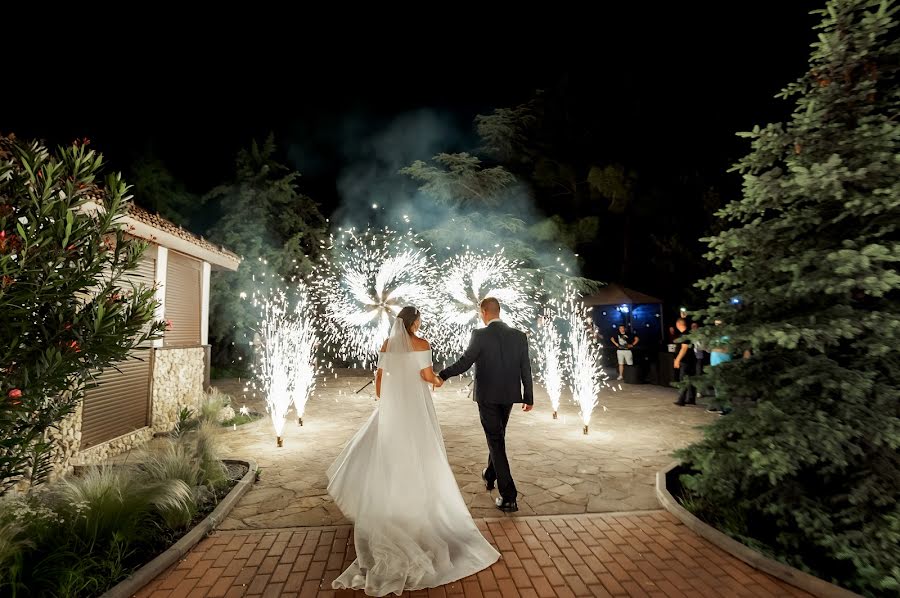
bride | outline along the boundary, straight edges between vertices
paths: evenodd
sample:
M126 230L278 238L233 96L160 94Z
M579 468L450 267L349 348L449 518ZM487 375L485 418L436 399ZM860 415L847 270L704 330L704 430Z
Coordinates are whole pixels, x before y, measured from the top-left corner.
M429 342L415 335L420 325L420 313L415 307L404 307L398 315L379 356L376 384L379 406L351 440L328 470L328 491L344 514L354 522L356 560L332 583L335 589L362 589L369 595L378 596L440 586L471 575L492 565L501 556L479 532L467 509L450 467L428 385L440 386L443 382L432 370L432 357Z

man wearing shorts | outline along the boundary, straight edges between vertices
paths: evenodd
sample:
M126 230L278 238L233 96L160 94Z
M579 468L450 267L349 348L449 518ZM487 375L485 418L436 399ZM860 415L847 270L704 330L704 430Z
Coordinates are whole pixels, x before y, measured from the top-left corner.
M632 367L633 363L633 355L631 349L638 344L639 337L628 333L625 325L619 325L617 334L610 338L611 342L617 347L617 358L619 374L617 380L624 380L624 368L626 364Z

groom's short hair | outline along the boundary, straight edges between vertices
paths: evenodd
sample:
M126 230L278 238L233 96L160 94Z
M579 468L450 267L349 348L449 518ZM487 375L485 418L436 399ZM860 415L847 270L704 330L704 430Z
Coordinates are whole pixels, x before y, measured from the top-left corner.
M480 303L480 307L482 311L493 314L500 314L501 309L499 301L493 297L485 297Z

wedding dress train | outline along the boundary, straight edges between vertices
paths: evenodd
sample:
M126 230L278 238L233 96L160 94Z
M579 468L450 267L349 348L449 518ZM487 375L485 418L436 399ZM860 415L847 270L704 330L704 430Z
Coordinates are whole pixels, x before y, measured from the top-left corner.
M440 586L473 574L493 564L501 556L481 534L469 513L450 467L428 384L421 379L419 371L432 365L431 351L389 351L380 354L378 367L383 370L381 398L375 411L344 449L328 470L328 491L344 514L353 521L356 559L332 584L335 589L361 589L374 596Z

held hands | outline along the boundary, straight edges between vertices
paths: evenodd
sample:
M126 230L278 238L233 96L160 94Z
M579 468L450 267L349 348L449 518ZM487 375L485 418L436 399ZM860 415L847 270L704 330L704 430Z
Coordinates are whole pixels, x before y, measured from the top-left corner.
M432 372L433 376L433 381L432 385L434 391L434 389L442 387L445 381L441 378L434 372Z
M527 404L523 403L522 408L522 409L524 412L528 412L532 410L533 408L533 404Z

